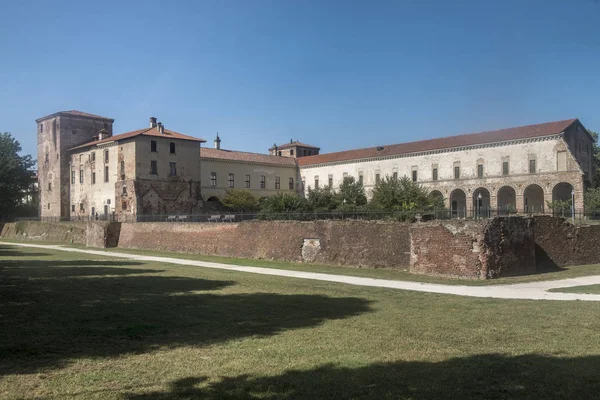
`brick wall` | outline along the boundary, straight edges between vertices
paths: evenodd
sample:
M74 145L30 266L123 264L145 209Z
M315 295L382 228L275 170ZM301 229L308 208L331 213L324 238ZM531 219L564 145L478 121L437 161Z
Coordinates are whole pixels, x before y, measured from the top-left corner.
M318 239L319 250L311 255L310 261L318 263L354 266L397 268L409 268L409 238L408 224L364 221L322 221L310 222L288 221L249 221L235 224L209 223L179 223L175 224L155 223L122 223L118 247L177 251L209 255L293 261L303 261L303 247L306 239Z
M576 227L563 218L556 218L548 216L534 217L534 230L536 246L536 258L540 266L551 268L573 265L595 264L600 262L600 246L598 245L600 236L600 226L596 225Z
M536 271L533 228L530 219L521 217L501 217L495 219L479 221L464 221L456 220L412 225L410 229L411 245L410 271L414 273L476 279L487 279L505 276L533 273Z

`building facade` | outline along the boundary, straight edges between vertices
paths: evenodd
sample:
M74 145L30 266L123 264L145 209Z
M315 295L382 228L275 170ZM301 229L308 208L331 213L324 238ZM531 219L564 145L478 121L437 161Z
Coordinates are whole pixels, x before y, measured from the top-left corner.
M298 163L304 190L325 185L338 186L347 175L362 181L368 195L377 181L387 176L405 176L420 184L436 195L443 197L447 208L458 211L481 208L492 209L513 209L518 211L541 212L547 208L547 203L556 200L570 200L574 194L576 209L583 210L583 190L592 183L593 172L592 159L593 138L577 119L408 143L334 153L329 153L299 159Z

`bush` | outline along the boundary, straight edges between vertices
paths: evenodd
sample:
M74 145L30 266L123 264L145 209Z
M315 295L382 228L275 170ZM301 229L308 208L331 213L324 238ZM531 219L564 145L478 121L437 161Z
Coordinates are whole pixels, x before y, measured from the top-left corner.
M250 192L246 190L238 189L229 189L226 194L221 201L222 205L231 210L236 211L257 211L259 204L259 200Z
M397 212L400 218L406 219L410 212L417 213L415 212L429 211L438 208L443 208L443 200L438 197L429 195L426 190L417 183L406 177L399 178L393 177L388 175L377 183L373 190L373 196L369 206L374 210L379 210L393 212Z
M327 186L323 188L308 189L308 209L318 212L335 210L339 206L338 197L335 192L331 187Z
M263 198L260 203L260 210L259 219L305 219L309 218L307 213L308 209L308 205L306 200L297 196L298 195L287 193L277 193L275 195Z

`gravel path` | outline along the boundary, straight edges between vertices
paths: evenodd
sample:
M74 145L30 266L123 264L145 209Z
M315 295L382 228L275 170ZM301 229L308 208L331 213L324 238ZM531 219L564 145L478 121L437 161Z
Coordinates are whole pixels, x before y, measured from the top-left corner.
M0 242L5 245L38 248L120 258L141 261L158 262L235 271L293 278L317 280L362 286L378 287L405 290L475 297L509 299L560 300L600 301L600 295L548 292L548 289L587 285L600 284L600 275L590 276L568 279L504 285L476 286L449 285L359 277L268 268L241 266L175 258L140 255L115 252L81 249L52 245L41 245L25 243L16 243Z

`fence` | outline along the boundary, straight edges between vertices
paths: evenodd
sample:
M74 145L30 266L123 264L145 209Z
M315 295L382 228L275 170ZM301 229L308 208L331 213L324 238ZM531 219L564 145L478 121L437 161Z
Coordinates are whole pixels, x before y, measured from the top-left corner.
M457 219L475 220L493 218L498 216L521 215L547 215L568 218L576 223L592 223L596 221L600 224L600 214L586 213L582 210L576 210L574 214L569 210L556 211L548 210L536 210L530 209L524 212L516 212L514 208L502 208L494 209L482 207L483 208L469 208L447 209L420 211L415 210L407 211L354 211L340 210L312 212L260 213L246 213L219 211L203 214L145 214L141 215L129 214L110 214L94 216L60 217L37 217L17 218L17 220L27 220L49 222L69 221L73 222L80 221L84 222L89 221L152 222L238 222L252 220L296 220L300 221L323 220L389 220L415 222L422 221Z

